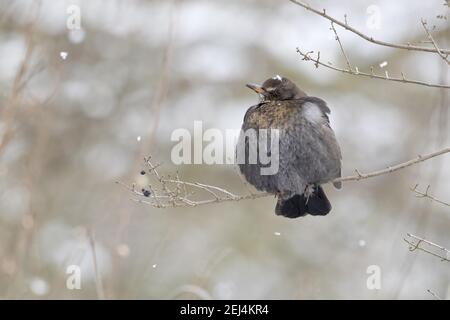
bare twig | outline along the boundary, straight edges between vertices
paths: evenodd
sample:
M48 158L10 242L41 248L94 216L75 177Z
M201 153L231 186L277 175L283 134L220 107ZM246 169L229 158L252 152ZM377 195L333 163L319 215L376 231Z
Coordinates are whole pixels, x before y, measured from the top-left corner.
M436 300L442 300L442 298L440 297L430 289L428 289L427 292L431 294Z
M450 62L448 58L449 54L449 53L444 54L437 44L431 33L427 27L427 22L423 19L422 18L421 22L424 29L427 35L429 40L430 40L439 56L450 66Z
M346 61L348 68L349 71L353 71L348 57L344 49L340 39L336 30L334 26L333 22L331 22L331 28L335 35L335 39L339 44L341 51Z
M98 266L96 250L94 234L92 230L88 229L88 233L87 233L91 250L92 257L94 266L95 278L96 289L99 301L100 300L104 300L105 298L104 290L101 275L99 271Z
M416 250L420 250L427 253L439 258L441 261L445 261L450 262L450 251L444 247L441 246L423 238L407 233L407 237L409 237L409 239L404 238L404 241L409 244L409 249L411 252Z
M179 207L192 207L209 204L232 201L239 201L266 197L274 195L267 193L252 193L245 195L238 195L220 187L194 182L181 181L177 175L176 179L166 178L157 171L159 165L155 165L151 162L151 158L149 157L144 159L147 170L146 172L156 180L158 184L158 191L150 184L146 189L144 188L140 191L136 189L134 185L130 186L118 181L117 183L125 187L139 198L133 200L140 203L149 204L156 208ZM445 149L429 154L417 157L408 161L380 170L368 173L363 173L355 168L356 175L352 175L336 179L329 183L348 181L357 181L394 172L443 154L450 152L450 147ZM196 190L210 195L205 199L196 199L192 196L196 194ZM192 191L188 192L188 186Z
M419 185L417 183L411 190L416 193L416 197L421 198L426 198L431 199L431 200L444 205L446 206L450 206L450 204L443 201L429 194L430 185L428 185L425 191L419 191L418 188Z
M307 4L302 1L296 0L288 0L293 3L302 7L318 15L319 15L332 22L357 35L362 38L372 43L379 45L393 48L409 50L416 51L431 52L438 53L438 50L436 48L428 47L416 46L409 44L396 44L374 39L374 38L365 34L350 26L347 21L347 16L345 16L345 21L343 22L336 19L327 14L325 10L320 10L313 8ZM444 54L450 54L450 49L439 49L440 52Z
M2 136L0 136L0 154L4 149L4 148L12 137L14 135L13 124L17 111L17 106L21 91L25 86L25 81L23 80L26 76L34 49L34 43L32 37L32 26L31 24L27 27L26 36L26 49L24 57L20 64L17 72L14 79L10 95L7 101L3 107L2 106L1 119L4 124L4 131Z
M175 39L176 21L175 12L177 8L174 0L174 10L171 11L168 34L167 39L167 43L164 49L162 64L162 69L160 72L160 77L157 83L156 90L151 105L151 118L149 119L150 125L150 131L141 145L139 156L136 159L140 160L144 154L144 152L152 147L155 139L155 134L159 128L160 115L164 106L164 102L169 91L171 71L171 67L173 62L173 53L175 45Z
M166 178L157 171L159 165L155 165L151 162L151 158L149 157L144 159L148 174L155 178L158 183L159 191L149 185L147 191L145 188L140 191L136 190L133 184L131 187L121 182L116 182L128 189L135 195L139 196L139 199L132 199L135 201L141 203L149 204L156 208L179 207L192 207L214 203L233 201L237 201L260 198L270 196L266 193L260 193L258 194L252 193L245 195L237 195L225 189L216 186L208 185L196 182L191 182L181 181L177 174L177 179ZM202 191L211 196L205 200L198 200L191 198L197 191ZM188 192L186 187L190 187L192 191ZM148 198L148 200L142 199L142 197Z
M376 171L369 173L362 173L358 171L356 175L339 178L332 181L332 182L336 182L351 181L364 179L373 177L393 172L413 165L427 160L437 156L445 154L450 152L450 146L439 151L435 152L425 155L420 155L415 158L405 162L389 167L385 169Z
M450 85L446 85L440 84L430 83L417 80L407 79L403 72L401 78L393 77L386 75L376 75L372 68L370 73L360 71L358 67L355 67L355 70L349 70L333 66L331 63L324 63L310 56L314 51L304 52L297 48L297 52L301 55L303 60L313 62L316 66L320 65L329 69L340 72L353 75L378 79L397 82L413 84L446 89L450 89Z

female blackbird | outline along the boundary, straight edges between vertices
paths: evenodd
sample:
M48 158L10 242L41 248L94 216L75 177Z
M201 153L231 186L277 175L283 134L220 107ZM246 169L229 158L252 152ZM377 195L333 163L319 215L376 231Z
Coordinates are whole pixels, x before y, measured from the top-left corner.
M319 98L308 96L288 79L278 75L265 81L262 85L249 84L246 86L259 94L260 102L256 105L249 108L246 112L238 145L243 145L245 152L245 161L239 164L240 170L247 180L259 190L275 194L279 198L274 213L291 218L296 218L307 214L316 215L327 215L331 209L331 205L320 185L331 181L341 176L341 152L333 131L330 126L328 115L330 111L325 101ZM271 130L277 129L279 140L277 150L270 144L250 141L249 136L246 132L250 129L257 134L260 141L262 133L261 129ZM270 175L261 174L261 169L268 166L259 161L263 149L272 157L271 152L278 152L278 171ZM252 163L248 161L250 150L255 150L258 154L257 161ZM341 182L336 182L334 186L341 189Z

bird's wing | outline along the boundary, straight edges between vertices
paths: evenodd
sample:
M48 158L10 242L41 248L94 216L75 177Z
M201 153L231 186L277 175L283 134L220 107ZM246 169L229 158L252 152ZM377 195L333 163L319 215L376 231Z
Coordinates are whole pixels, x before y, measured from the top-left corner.
M334 132L329 125L323 127L324 140L326 145L328 146L329 151L330 159L333 159L333 164L336 169L336 174L333 175L333 179L341 177L342 157L340 147L335 136ZM334 182L333 185L339 190L342 186L342 182Z
M329 117L330 110L324 101L318 98L312 97L306 97L292 102L296 104L290 119L291 123L285 130L286 137L280 140L280 153L284 154L286 158L285 162L286 172L291 174L295 174L308 183L324 183L341 176L341 153L340 148L333 131L330 126ZM340 187L338 183L336 187Z

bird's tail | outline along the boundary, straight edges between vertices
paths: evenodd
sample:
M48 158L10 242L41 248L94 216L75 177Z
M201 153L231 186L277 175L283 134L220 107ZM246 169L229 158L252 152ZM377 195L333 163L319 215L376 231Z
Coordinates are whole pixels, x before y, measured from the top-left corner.
M287 199L283 199L279 197L275 210L275 214L290 218L296 218L307 214L314 215L327 215L331 210L331 204L325 194L321 186L316 186L312 194L310 194L308 198L304 194L300 195L297 194Z

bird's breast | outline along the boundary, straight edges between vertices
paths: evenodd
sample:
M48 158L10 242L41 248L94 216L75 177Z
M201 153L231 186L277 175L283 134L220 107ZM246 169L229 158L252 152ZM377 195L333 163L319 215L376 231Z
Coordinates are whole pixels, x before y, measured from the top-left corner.
M285 102L279 101L281 102L271 102L265 103L254 109L251 113L246 119L246 123L248 127L262 129L269 128L286 129L293 122L289 120L295 115L295 107L291 104Z

